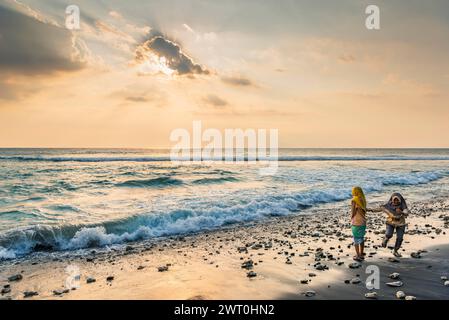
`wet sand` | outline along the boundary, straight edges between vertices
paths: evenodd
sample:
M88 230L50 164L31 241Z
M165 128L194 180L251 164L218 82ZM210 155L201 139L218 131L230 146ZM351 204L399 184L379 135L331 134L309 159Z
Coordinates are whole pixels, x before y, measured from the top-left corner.
M36 253L25 258L0 262L0 299L366 299L365 293L376 291L378 299L397 299L396 292L401 291L418 299L449 299L449 285L445 277L449 277L449 201L445 199L436 199L428 203L414 204L402 250L402 258L392 261L391 249L379 247L385 227L385 215L378 213L370 214L366 245L367 259L356 268L350 268L354 253L348 215L345 210L323 209L317 214L274 218L267 221L186 236L125 244L111 248L96 248L74 252ZM380 288L371 290L366 289L366 267L372 265L380 268ZM388 287L386 282L402 281L402 287ZM400 274L399 279L389 279L389 275L396 272ZM67 285L77 288L68 290ZM393 245L394 237L389 244Z

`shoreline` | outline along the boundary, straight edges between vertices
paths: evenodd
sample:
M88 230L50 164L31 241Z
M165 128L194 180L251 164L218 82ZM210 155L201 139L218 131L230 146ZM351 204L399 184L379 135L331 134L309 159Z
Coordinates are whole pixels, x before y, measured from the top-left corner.
M366 288L364 283L366 278L365 269L367 265L377 265L381 272L381 288L376 291L379 299L396 299L395 292L400 290L419 299L449 299L449 287L445 287L440 277L449 276L449 200L437 199L427 203L417 203L413 208L403 246L400 262L389 262L388 258L392 257L390 250L377 247L383 234L385 216L374 214L369 216L366 246L367 258L360 268L351 269L347 266L352 263L353 250L349 219L343 209L321 209L318 214L277 217L264 221L193 234L125 244L122 249L85 249L77 254L64 252L37 254L9 261L0 261L0 287L9 286L10 291L0 295L0 299L23 299L26 292L30 299L257 299L365 299ZM391 288L384 286L391 272L399 272L404 285L400 288ZM66 290L66 280L79 287L75 290ZM8 277L21 274L22 280L8 282ZM420 254L421 258L411 258L410 253L426 250ZM344 283L360 277L360 284ZM314 291L315 295L311 297L304 295L308 291Z

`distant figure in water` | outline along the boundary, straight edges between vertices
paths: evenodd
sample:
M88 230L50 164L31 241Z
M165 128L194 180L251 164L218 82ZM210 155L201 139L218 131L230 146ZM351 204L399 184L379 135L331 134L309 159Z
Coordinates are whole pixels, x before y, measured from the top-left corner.
M395 230L396 230L396 240L393 254L397 257L401 257L401 254L398 252L402 244L405 231L406 227L406 223L405 219L408 215L409 211L405 200L402 195L398 193L394 193L390 198L388 202L383 207L383 211L388 215L386 223L386 230L385 237L382 243L382 247L386 248L388 242L392 237Z
M356 255L352 258L357 261L363 261L365 256L364 249L364 244L366 229L366 220L367 204L365 196L363 191L361 187L355 187L352 189L351 212L351 216L352 232L354 240Z

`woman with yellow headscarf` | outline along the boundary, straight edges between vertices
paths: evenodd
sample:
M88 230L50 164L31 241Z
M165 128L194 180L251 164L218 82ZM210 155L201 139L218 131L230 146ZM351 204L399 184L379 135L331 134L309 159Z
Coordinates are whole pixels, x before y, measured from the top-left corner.
M355 187L352 189L351 212L351 217L352 231L354 239L354 243L356 254L353 259L357 261L361 261L364 260L365 253L364 252L364 241L366 230L366 220L367 204L365 196L363 191L361 187Z

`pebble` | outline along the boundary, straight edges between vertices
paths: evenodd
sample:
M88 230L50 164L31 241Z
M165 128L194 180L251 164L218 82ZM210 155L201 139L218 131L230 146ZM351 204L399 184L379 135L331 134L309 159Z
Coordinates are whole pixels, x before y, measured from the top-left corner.
M59 296L61 295L69 292L69 289L56 289L58 290L54 290L53 293L55 295Z
M307 291L303 294L307 297L312 297L316 295L316 292L312 290L308 290L310 291Z
M299 283L304 284L308 284L309 280L307 279L303 279L299 281L301 282Z
M403 291L397 291L396 293L396 297L399 299L403 299L407 296L406 295Z
M400 274L396 272L389 275L390 280L391 279L398 279L400 278Z
M19 281L23 279L23 276L21 274L18 274L8 277L8 281L10 282Z
M257 273L253 271L249 271L247 274L248 279L249 278L252 278L257 276Z
M25 291L23 294L25 299L26 298L32 297L38 295L38 292L34 291Z
M168 271L168 266L162 266L158 267L158 272L164 272Z
M327 265L319 263L318 263L314 265L315 269L321 271L323 271L329 269Z
M361 266L362 265L358 262L354 262L352 263L351 263L347 266L352 269L360 268Z
M86 282L88 284L96 282L96 279L92 277L87 277Z
M447 280L444 282L444 286L449 287L449 280Z
M114 280L114 276L108 276L106 279L106 281L110 281L109 282Z
M414 300L418 299L414 296L406 296L405 299L406 300L411 301L409 300Z
M398 263L401 261L399 259L391 257L390 258L389 256L388 261L394 263Z
M404 283L400 281L396 281L394 282L390 282L386 283L387 286L394 287L401 287L403 284Z
M3 295L11 292L11 288L8 286L9 287L4 286L6 287L2 288L1 293Z
M243 262L241 266L241 268L248 270L252 269L254 264L252 260L248 260L244 262Z
M370 299L377 299L378 297L377 292L369 292L365 294L365 298Z
M441 279L443 281L449 280L448 279L448 277L446 276L441 276L440 280Z
M358 277L351 279L350 283L353 284L357 284L361 283L361 279Z

